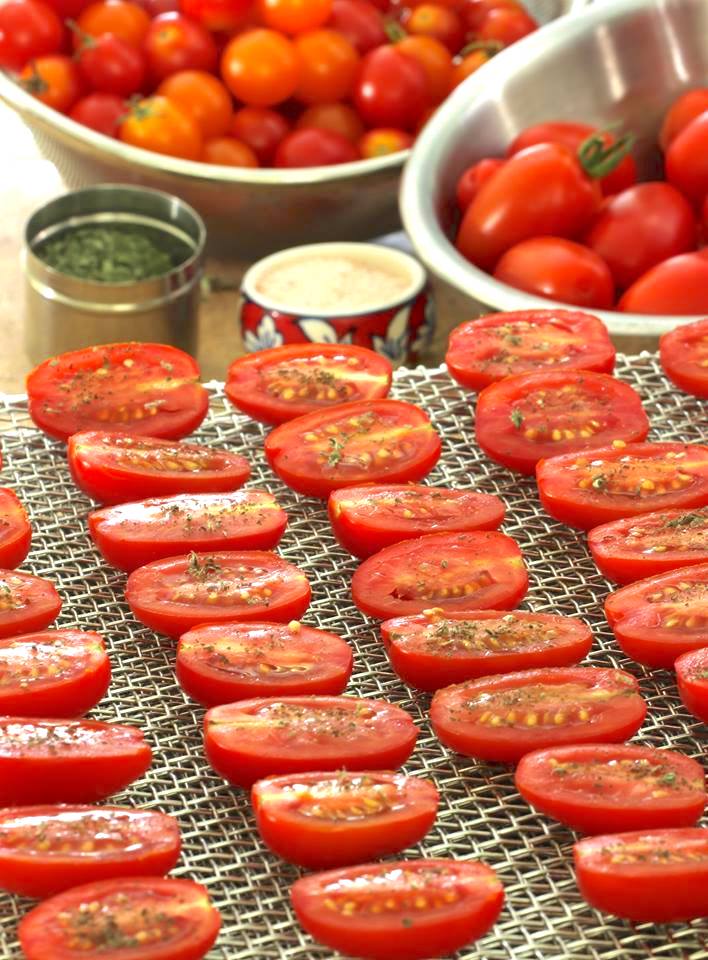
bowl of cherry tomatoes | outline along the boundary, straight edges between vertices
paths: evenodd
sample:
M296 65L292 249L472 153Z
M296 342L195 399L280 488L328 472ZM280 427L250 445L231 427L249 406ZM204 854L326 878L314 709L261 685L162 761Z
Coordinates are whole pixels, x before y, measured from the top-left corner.
M466 76L543 23L588 0L232 0L4 0L0 14L0 97L24 117L43 151L56 163L68 187L77 188L100 182L134 181L179 195L206 217L212 243L247 259L304 242L368 239L398 227L397 186L409 148L432 112Z
M503 52L443 104L421 133L404 175L401 196L402 220L421 258L434 273L484 307L507 311L567 306L592 310L617 335L632 338L633 345L649 346L659 335L708 311L708 8L702 0L620 0L599 5L546 27L541 35L526 37L516 49Z

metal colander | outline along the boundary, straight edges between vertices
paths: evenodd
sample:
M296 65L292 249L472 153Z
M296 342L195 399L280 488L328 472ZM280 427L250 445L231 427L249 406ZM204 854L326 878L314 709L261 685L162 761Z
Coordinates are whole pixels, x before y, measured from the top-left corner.
M174 677L175 645L135 622L122 596L126 576L103 565L88 536L85 520L91 502L76 490L68 473L63 446L48 439L31 426L24 397L0 398L4 484L17 490L31 514L35 540L25 569L54 580L65 602L58 625L98 630L106 639L114 669L111 691L91 717L141 726L156 752L149 774L110 801L160 809L180 819L185 851L175 874L205 883L223 916L223 929L209 960L313 960L333 955L302 932L291 913L287 891L299 872L268 853L257 836L247 793L230 787L208 768L202 749L202 710L183 695ZM350 602L349 583L357 563L334 542L324 504L297 496L272 477L262 456L263 427L235 413L225 399L221 385L213 384L211 413L195 439L247 454L255 468L249 484L274 491L291 517L281 548L282 555L302 568L312 582L314 600L304 621L344 636L357 650L350 694L385 698L409 710L421 730L418 745L405 771L434 779L441 793L441 813L426 840L407 854L482 859L498 872L508 897L500 920L489 935L460 952L459 958L497 960L643 960L708 960L708 923L667 926L633 925L598 913L585 904L576 889L571 862L572 832L530 809L514 789L511 770L466 760L444 749L432 734L427 717L429 697L408 691L391 670L373 622L362 616ZM429 482L499 494L509 507L504 530L520 542L528 562L531 586L523 608L584 618L594 629L596 639L589 664L621 667L638 676L650 711L637 741L650 745L672 747L696 758L704 754L705 728L682 708L672 673L646 670L626 658L617 647L602 615L602 602L610 586L596 571L581 534L548 518L540 508L533 480L514 475L486 459L474 445L472 400L444 371L419 369L396 372L393 396L425 406L444 440L443 457ZM640 391L652 423L651 440L707 441L706 404L677 391L666 381L655 358L648 355L618 359L618 375ZM0 895L0 958L17 957L16 924L31 902Z

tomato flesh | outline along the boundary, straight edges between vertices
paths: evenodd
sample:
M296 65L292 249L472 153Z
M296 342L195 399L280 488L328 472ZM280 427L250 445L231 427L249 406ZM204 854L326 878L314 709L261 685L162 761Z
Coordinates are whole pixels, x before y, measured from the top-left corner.
M315 772L268 778L255 783L251 796L258 829L262 839L271 850L288 861L309 869L326 869L359 863L396 853L423 839L435 820L438 804L438 791L430 781L395 773L374 771L355 773L339 771L331 774Z
M439 690L433 698L430 715L434 731L443 744L465 755L489 761L514 762L532 750L572 743L603 742L619 742L635 734L646 715L646 704L639 694L637 680L623 671L603 668L576 667L524 671L482 678Z
M661 364L666 374L681 390L704 398L708 398L708 318L696 322L683 324L660 336L659 347Z
M13 569L21 564L28 554L31 541L31 527L25 509L13 491L6 488L0 488L0 569Z
M349 697L290 696L277 698L260 698L215 707L208 711L205 720L205 743L207 758L217 772L232 783L246 788L268 775L333 770L396 769L408 759L416 742L417 730L409 715L399 708L380 700Z
M676 678L679 691L683 703L690 712L705 723L708 723L708 646L682 654L675 662Z
M499 917L504 899L503 889L494 871L482 863L429 858L367 865L320 873L297 880L291 891L292 905L301 924L314 938L332 949L369 960L420 960L424 958L446 956L485 934Z
M387 397L391 384L392 366L386 358L365 348L348 345L296 344L262 351L239 358L230 365L225 389L228 397L238 409L255 419L270 424L280 424L300 416L346 402L377 400Z
M23 633L42 629L52 623L59 614L62 604L56 589L50 582L41 578L15 571L0 570L0 638L15 636Z

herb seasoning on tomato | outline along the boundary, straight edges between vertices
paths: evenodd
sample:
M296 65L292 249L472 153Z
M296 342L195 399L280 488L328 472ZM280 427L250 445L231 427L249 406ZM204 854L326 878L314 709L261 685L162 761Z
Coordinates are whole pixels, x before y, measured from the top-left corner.
M60 612L62 604L55 588L50 582L41 578L15 571L0 570L0 638L17 635L26 632L43 629L54 621Z
M21 564L26 557L29 550L31 539L31 527L25 509L13 491L5 488L0 488L0 569L13 569Z
M675 662L676 678L679 691L683 703L690 712L705 723L708 723L708 645L699 649L690 651L681 655Z

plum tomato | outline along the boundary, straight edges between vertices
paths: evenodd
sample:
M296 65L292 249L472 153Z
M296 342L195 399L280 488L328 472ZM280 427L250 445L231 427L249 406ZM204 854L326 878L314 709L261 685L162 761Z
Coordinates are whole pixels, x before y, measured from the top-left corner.
M647 708L640 694L637 680L625 671L606 668L581 667L559 668L538 669L485 677L439 690L433 697L430 713L433 730L444 745L462 754L486 761L514 763L530 751L567 744L621 742L634 735L642 724Z
M221 74L224 82L234 96L248 106L269 107L289 99L296 91L300 77L300 64L297 52L292 42L286 37L272 30L254 29L237 35L229 43L222 54L221 65Z
M157 93L176 104L183 112L187 113L198 126L204 138L209 139L226 135L232 127L234 113L231 95L224 85L218 78L202 70L183 70L167 77L158 88Z
M391 155L409 149L413 146L414 138L404 131L392 129L374 129L366 132L359 142L359 148L363 159L367 159Z
M40 57L29 61L20 74L19 83L25 90L46 105L61 113L68 113L83 94L83 82L78 67L72 58L59 54Z
M606 374L587 371L558 370L520 374L489 385L479 394L475 417L476 442L490 458L518 472L533 475L539 459L597 447L617 441L643 441L649 430L649 422L639 396L631 386Z
M660 336L659 347L660 361L665 373L674 384L684 391L703 398L708 398L708 319L683 324Z
M258 831L265 844L276 854L289 862L314 870L346 866L392 855L422 840L435 820L438 804L438 791L431 781L396 773L374 771L360 772L338 771L334 773L299 773L262 779L253 786L251 796Z
M127 98L143 89L146 77L146 62L142 51L122 39L111 34L104 34L98 37L85 36L75 55L84 84L93 91L105 93Z
M216 165L249 168L256 168L260 165L257 156L247 144L232 137L215 137L205 141L201 158L202 162Z
M330 29L322 29L300 34L292 41L300 64L298 83L294 93L295 98L304 104L315 104L330 103L347 99L353 91L360 63L360 57L356 49L345 37Z
M246 700L214 707L207 712L205 719L205 744L207 758L214 769L231 783L249 788L258 780L270 775L322 771L384 769L391 770L398 768L408 759L415 745L418 730L407 712L398 707L381 700L339 696L286 696Z
M69 113L71 119L97 132L113 138L118 137L120 127L128 109L124 100L120 97L110 94L94 93L83 97L74 104Z
M303 128L288 134L279 144L275 154L274 166L284 168L326 166L352 162L361 159L360 151L347 137L330 130L310 128Z
M377 47L387 44L388 40L381 12L368 0L335 0L332 4L332 13L327 25L342 35L353 45L362 56Z
M259 0L258 11L261 19L266 26L275 31L291 35L298 35L318 29L327 23L332 13L333 4L331 0Z
M505 160L498 158L486 158L475 163L464 172L458 181L456 189L456 200L460 211L464 212L474 199L482 186L489 179L505 164Z
M177 12L171 11L158 15L151 23L144 41L144 49L148 64L150 74L154 82L158 83L173 74L186 70L195 70L210 73L216 71L218 60L218 52L216 44L210 33L201 24Z
M297 129L313 129L327 130L343 136L354 144L358 144L364 134L365 130L363 123L354 109L346 103L326 103L313 105L304 110L298 119L296 125Z
M433 608L456 612L483 609L513 609L527 593L528 577L521 552L516 542L504 534L494 531L475 531L467 533L439 533L397 543L380 551L363 562L356 571L352 580L352 598L359 609L369 616L384 619L421 613Z
M287 120L278 111L260 107L242 107L234 113L230 131L232 135L250 147L256 155L261 165L266 166L272 165L277 147L289 132L290 126Z
M65 33L62 21L51 6L37 0L8 0L0 6L0 67L19 72L31 59L59 53L64 45Z
M708 88L698 88L686 92L673 102L663 120L659 137L659 143L662 150L666 152L675 138L695 119L702 114L708 111Z
M24 507L13 491L7 488L0 488L0 568L7 570L13 569L21 564L25 559L29 551L32 533L30 523Z
M61 609L62 604L58 594L52 583L47 580L17 571L0 570L0 638L15 636L27 632L44 629L55 620Z
M629 287L619 301L616 309L625 312L656 315L692 315L708 313L708 258L701 251L673 256L651 268Z
M708 193L708 110L700 114L678 133L668 147L665 157L665 167L666 179L694 204L701 204Z
M76 49L82 44L81 35L96 37L110 34L123 40L138 49L142 48L146 40L150 27L150 16L139 3L135 3L130 0L99 0L83 8L77 20L77 29L74 34L74 45Z
M679 693L682 701L689 712L704 722L708 724L708 646L687 652L678 657L674 665Z
M165 97L156 95L146 99L133 101L119 129L119 138L125 143L151 152L193 161L201 159L203 148L203 139L199 127L191 116Z
M393 128L407 130L414 130L430 104L428 78L425 70L417 60L399 51L395 45L385 45L372 50L363 58L353 98L355 106L367 126L375 128Z

